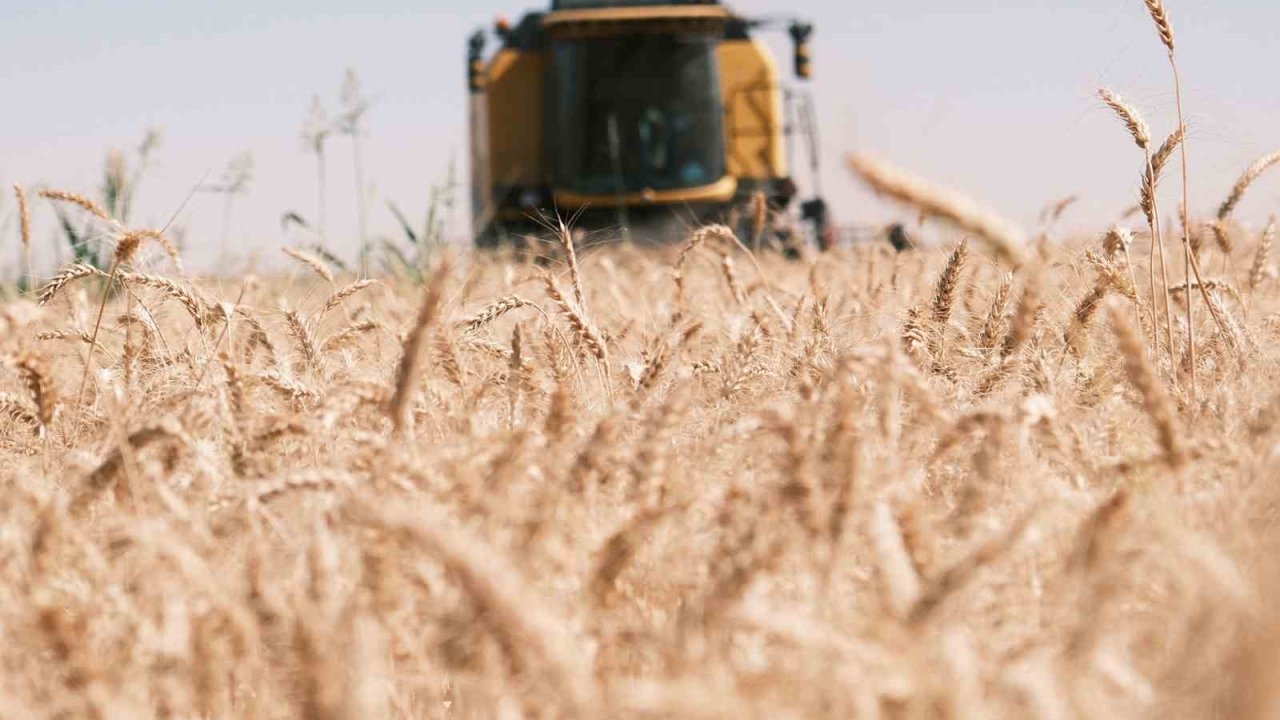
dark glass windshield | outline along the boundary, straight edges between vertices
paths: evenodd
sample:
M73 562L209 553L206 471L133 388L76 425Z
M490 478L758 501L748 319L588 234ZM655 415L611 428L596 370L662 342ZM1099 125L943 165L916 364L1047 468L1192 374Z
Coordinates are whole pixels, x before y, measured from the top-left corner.
M724 151L719 83L713 41L710 37L639 34L562 40L555 43L554 111L553 126L558 130L558 141L553 149L556 185L582 193L601 194L694 187L718 181L724 174Z

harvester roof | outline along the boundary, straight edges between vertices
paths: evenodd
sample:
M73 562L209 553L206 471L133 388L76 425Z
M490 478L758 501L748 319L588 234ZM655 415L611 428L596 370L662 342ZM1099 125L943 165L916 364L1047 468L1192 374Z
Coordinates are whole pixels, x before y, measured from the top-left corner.
M551 10L567 10L653 6L688 5L716 5L720 3L716 0L551 0Z

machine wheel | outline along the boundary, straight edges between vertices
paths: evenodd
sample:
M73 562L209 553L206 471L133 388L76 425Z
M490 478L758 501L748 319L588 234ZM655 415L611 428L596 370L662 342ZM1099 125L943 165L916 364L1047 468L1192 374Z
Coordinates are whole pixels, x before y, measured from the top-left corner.
M831 224L829 210L824 200L820 198L815 198L801 204L801 217L812 225L816 245L820 251L825 252L833 248L835 244L835 237L834 228Z

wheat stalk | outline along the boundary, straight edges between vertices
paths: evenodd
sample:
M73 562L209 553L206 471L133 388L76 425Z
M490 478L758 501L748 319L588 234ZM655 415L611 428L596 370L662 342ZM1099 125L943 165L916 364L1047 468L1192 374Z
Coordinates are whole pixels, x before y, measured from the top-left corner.
M1184 141L1186 126L1180 124L1178 128L1168 136L1154 154L1148 154L1141 184L1139 204L1145 214L1152 233L1152 255L1149 259L1151 281L1153 317L1156 313L1155 276L1154 254L1158 251L1160 270L1162 276L1166 335L1171 369L1175 366L1172 321L1172 310L1167 290L1169 282L1158 208L1156 192L1163 168L1174 151ZM1156 331L1153 323L1153 346L1158 347L1155 336Z
M1176 57L1173 32L1162 0L1144 0L1160 37L1168 52L1168 57L1174 81L1178 125L1181 130L1186 127L1179 67ZM1189 292L1186 297L1186 317L1188 348L1193 401L1197 397L1196 375L1197 371L1195 333L1192 304L1192 297ZM1189 178L1187 149L1185 139L1181 144L1180 158L1181 162L1182 188L1181 218L1184 231L1191 226L1189 218ZM1183 237L1185 272L1185 281L1189 283L1193 274L1198 282L1204 282L1196 255L1185 232ZM1203 286L1201 290L1202 297L1220 331L1226 335L1230 330Z

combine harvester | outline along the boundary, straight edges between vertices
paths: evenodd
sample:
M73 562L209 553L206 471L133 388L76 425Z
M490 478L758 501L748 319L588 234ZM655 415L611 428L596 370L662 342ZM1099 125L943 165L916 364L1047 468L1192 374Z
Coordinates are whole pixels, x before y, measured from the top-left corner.
M813 26L794 19L752 19L739 16L719 2L698 0L553 0L550 12L529 12L514 27L500 19L493 29L501 47L486 58L486 32L472 35L468 49L473 228L479 247L520 244L550 218L573 217L576 228L617 231L625 239L670 241L694 224L712 221L733 223L742 237L788 245L810 241L824 249L831 241L827 208L818 191L818 150L812 103L807 93L784 86L769 49L752 34L763 29L786 28L793 42L795 76L810 77L809 40ZM812 198L791 209L799 190L789 165L798 138L808 155ZM767 203L767 230L761 231L762 203Z

